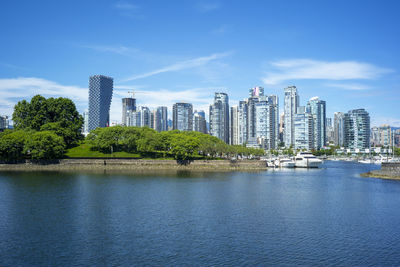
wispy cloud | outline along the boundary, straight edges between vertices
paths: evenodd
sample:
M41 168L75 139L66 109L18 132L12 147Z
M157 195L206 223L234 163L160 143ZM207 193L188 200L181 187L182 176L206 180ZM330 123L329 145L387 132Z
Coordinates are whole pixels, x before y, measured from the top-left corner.
M138 6L127 2L118 2L113 6L117 9L122 10L126 10L130 11L133 10L137 10L138 8Z
M193 68L202 66L212 61L220 59L228 56L232 54L234 52L227 52L223 53L216 53L209 56L204 57L200 57L184 61L182 61L166 66L162 68L151 71L145 73L134 75L130 77L123 79L122 82L125 82L139 79L148 77L167 72L179 71L181 70Z
M380 126L384 124L387 124L393 127L400 127L400 118L386 117L380 117L376 116L378 117L371 117L371 126Z
M221 6L219 2L199 2L198 4L197 2L196 8L201 12L208 12L216 10L220 8Z
M272 62L268 65L274 70L266 73L265 77L262 78L263 82L268 85L274 85L282 82L303 79L314 79L337 80L368 79L375 79L381 77L382 75L394 71L390 69L378 67L372 64L354 61L341 61L333 62L321 61L306 59L292 59L288 60L284 60Z
M11 64L6 63L2 62L0 62L0 67L3 67L11 69L24 70L26 70L26 68L25 68Z
M371 87L366 85L353 83L348 83L350 84L344 83L331 83L329 84L325 84L325 86L334 88L338 88L340 89L356 91L365 90L371 89Z
M122 16L137 19L143 19L144 17L144 15L140 13L140 8L139 6L126 1L120 1L116 3L113 6L119 13Z
M35 95L39 94L48 97L66 97L72 99L76 105L78 110L82 112L88 108L88 88L71 85L63 85L59 83L41 78L29 77L21 77L17 78L0 79L0 111L0 115L12 115L14 106L19 101L24 100L29 100ZM208 107L212 100L215 91L225 91L228 89L222 86L216 87L209 87L195 88L177 91L168 89L152 90L145 90L146 85L121 85L115 84L110 111L110 119L114 122L121 122L122 108L121 99L128 96L128 91L134 90L138 105L154 108L161 105L167 106L170 112L174 103L181 101L192 103L195 109L203 109L208 114ZM162 103L155 101L157 99L162 99Z
M121 45L86 45L78 44L80 45L76 45L76 46L93 50L101 52L106 52L118 54L126 56L129 56L140 51L137 49Z
M88 94L88 89L77 86L64 85L44 79L31 77L18 77L20 78L0 79L0 93L1 97L0 106L0 114L12 115L14 105L19 101L26 98L28 100L36 94L40 94L46 97L67 97L72 99L80 110L84 110L87 102Z
M230 33L232 31L232 27L230 25L224 24L215 29L210 32L213 34L218 35L222 35L226 33Z

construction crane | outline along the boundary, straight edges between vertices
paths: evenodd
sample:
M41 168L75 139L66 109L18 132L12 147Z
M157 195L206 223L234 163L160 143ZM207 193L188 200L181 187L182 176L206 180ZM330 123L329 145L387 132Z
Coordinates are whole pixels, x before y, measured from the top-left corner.
M128 91L129 94L132 94L132 98L134 98L135 94L133 90L132 91Z

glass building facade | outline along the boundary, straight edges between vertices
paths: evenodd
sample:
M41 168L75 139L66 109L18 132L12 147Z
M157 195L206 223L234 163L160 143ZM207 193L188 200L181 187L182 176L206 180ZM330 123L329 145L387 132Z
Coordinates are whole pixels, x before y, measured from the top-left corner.
M355 110L351 110L345 114L344 120L345 126L344 132L345 136L344 143L345 147L351 149L365 149L370 147L370 117L368 112L363 109L357 109Z
M334 144L337 146L343 147L344 145L344 113L342 112L335 112L334 115Z
M222 140L226 143L229 143L229 121L230 123L229 116L230 111L229 108L229 101L227 93L215 93L214 102L210 107L209 112L210 134Z
M95 129L98 127L108 127L110 123L109 124L109 119L110 107L112 98L113 90L113 78L101 75L95 75L89 77L89 92L88 129L90 131Z
M136 111L136 99L134 98L122 98L122 125L127 125L127 120L128 114L132 112L132 111Z
M284 139L285 147L289 147L294 144L295 140L294 132L295 133L294 119L296 112L297 114L297 109L299 105L299 97L296 86L290 86L284 89L284 127Z
M160 106L159 108L158 106L154 113L154 129L159 132L168 130L168 110L166 106Z
M173 128L174 130L187 131L192 131L193 129L193 108L192 104L188 103L175 103L173 106Z
M326 102L322 100L321 100L317 97L312 97L308 102L307 107L307 111L311 114L313 118L314 142L314 149L318 150L322 148L322 147L326 145Z

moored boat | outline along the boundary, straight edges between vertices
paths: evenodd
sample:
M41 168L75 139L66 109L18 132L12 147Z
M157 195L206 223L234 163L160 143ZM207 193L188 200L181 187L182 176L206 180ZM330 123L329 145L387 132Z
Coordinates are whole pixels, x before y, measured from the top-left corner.
M312 153L308 152L299 152L294 158L295 163L295 167L306 168L318 168L319 166L322 162L323 161L315 157Z
M275 166L283 168L294 168L295 166L295 162L292 160L288 158L280 158L276 160L275 161Z

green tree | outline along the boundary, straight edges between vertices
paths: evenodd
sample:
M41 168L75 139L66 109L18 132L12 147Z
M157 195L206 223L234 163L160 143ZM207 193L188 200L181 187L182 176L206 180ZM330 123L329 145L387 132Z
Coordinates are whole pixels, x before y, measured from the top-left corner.
M37 95L32 98L30 102L23 100L17 103L14 108L13 118L15 130L25 130L30 129L38 131L43 130L52 131L58 135L63 137L64 141L68 147L76 145L83 137L81 131L83 124L83 118L78 112L74 103L69 98L49 98L47 99L39 95Z
M36 132L29 137L26 141L24 149L24 152L29 155L33 159L53 159L62 158L65 148L65 144L63 138L50 131L44 131L40 132Z
M92 149L100 151L104 153L110 153L120 151L124 144L123 140L124 126L116 126L114 127L98 128L92 131L87 137L87 139L92 146Z
M25 158L24 148L25 144L28 134L24 131L15 131L7 130L0 134L0 159L9 162L15 162Z

